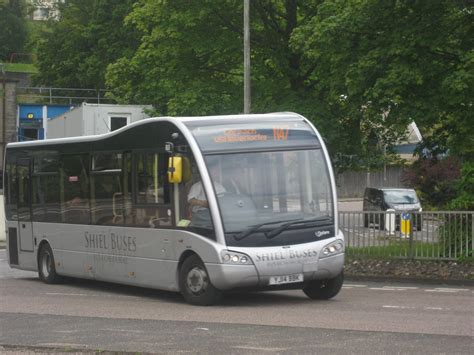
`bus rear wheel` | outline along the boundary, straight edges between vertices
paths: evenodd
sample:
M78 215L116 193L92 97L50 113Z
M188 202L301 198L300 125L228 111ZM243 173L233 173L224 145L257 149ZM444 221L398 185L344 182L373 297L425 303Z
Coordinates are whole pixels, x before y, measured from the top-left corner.
M342 287L344 278L342 270L341 273L335 277L330 279L322 280L313 280L303 288L303 291L309 298L314 299L326 300L334 297L338 294Z
M39 278L46 283L51 284L61 283L62 279L56 272L54 258L52 250L49 244L43 244L40 249L38 255L38 268Z
M217 303L222 298L222 292L214 287L211 282L207 271L201 259L196 255L192 255L185 259L179 271L179 284L181 293L187 302L194 305L207 306Z

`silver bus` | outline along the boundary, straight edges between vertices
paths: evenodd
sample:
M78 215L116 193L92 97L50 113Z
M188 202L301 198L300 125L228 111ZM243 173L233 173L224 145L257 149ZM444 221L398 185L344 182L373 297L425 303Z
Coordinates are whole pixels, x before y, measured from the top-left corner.
M65 277L83 278L180 292L188 303L199 305L215 304L226 291L238 289L261 290L301 289L311 299L330 299L339 292L343 283L344 237L338 227L335 182L327 150L321 136L308 120L295 113L264 114L199 117L167 117L146 119L103 135L7 144L5 160L4 189L8 259L11 268L38 271L40 279L47 283L58 283Z

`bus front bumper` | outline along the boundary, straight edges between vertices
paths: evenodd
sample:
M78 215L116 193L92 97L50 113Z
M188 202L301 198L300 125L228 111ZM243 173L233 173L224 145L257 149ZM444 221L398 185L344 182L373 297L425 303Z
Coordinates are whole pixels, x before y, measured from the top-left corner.
M269 287L271 277L276 276L286 276L277 271L273 274L263 273L259 273L255 265L241 265L219 264L206 263L206 267L208 271L213 286L224 291L239 288L259 288L263 289ZM316 263L301 264L301 272L304 276L301 285L312 280L334 278L343 270L344 264L344 252L333 256L319 259ZM288 284L288 289L295 285ZM294 274L292 271L290 274Z

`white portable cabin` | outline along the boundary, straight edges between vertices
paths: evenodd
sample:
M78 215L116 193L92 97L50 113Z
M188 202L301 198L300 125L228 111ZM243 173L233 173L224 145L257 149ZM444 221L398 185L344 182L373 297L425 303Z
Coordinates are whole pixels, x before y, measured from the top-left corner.
M103 104L93 104L83 103L83 104L63 114L50 119L47 124L47 128L45 135L45 139L95 135L102 134L118 129L128 124L150 117L144 112L152 106L144 105L125 105Z

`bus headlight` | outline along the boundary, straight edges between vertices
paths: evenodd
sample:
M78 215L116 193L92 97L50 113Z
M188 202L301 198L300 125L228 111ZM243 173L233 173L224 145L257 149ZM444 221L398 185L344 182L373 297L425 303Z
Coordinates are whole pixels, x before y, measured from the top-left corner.
M226 264L241 265L252 265L253 263L248 255L241 253L225 250L221 252L222 261Z
M324 247L321 252L320 257L321 258L327 257L342 253L344 250L344 242L341 240L337 240L333 242L332 242Z

